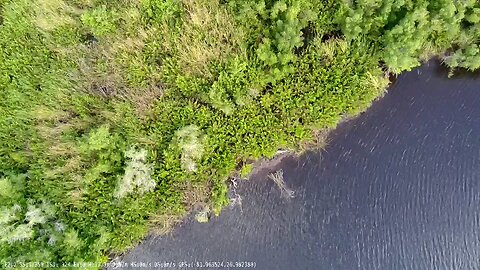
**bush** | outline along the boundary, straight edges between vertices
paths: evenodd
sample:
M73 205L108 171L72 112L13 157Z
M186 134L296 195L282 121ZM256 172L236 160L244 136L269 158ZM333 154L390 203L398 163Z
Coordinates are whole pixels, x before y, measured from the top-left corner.
M337 15L336 19L345 35L349 39L365 38L378 44L381 49L380 57L394 73L399 73L405 70L410 70L419 65L419 58L427 58L451 49L459 51L456 57L451 57L446 63L453 68L458 66L475 69L475 62L460 64L456 59L460 60L460 56L466 48L472 48L478 41L478 31L474 25L478 22L476 18L479 6L478 1L464 1L458 2L446 1L404 1L400 3L392 0L385 1L367 1L357 3L342 1L341 8ZM477 54L471 51L468 58Z
M94 35L99 37L103 36L107 34L113 33L117 30L116 27L116 21L119 20L119 14L115 10L109 9L104 5L93 9L86 12L82 14L81 19L83 23Z

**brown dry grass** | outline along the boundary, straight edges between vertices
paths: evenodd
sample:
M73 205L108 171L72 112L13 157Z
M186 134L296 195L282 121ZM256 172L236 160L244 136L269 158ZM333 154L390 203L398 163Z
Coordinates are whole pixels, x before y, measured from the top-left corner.
M130 7L123 10L124 24L119 25L118 34L106 36L97 41L87 41L88 44L81 44L66 46L57 45L51 49L57 53L58 57L76 59L78 69L71 74L71 79L79 83L79 90L108 99L113 99L132 102L139 116L144 116L146 112L163 93L163 88L157 77L147 76L141 86L133 86L128 81L128 68L132 63L139 67L146 67L142 55L146 40L152 33L145 30L140 22L139 0L121 0L119 4ZM35 14L33 22L37 27L48 33L54 34L53 30L66 25L77 26L81 24L79 20L80 15L93 5L91 0L80 0L74 5L63 0L33 0L32 7Z
M149 34L140 29L137 37L128 37L124 39L120 39L116 38L101 42L92 46L83 46L85 56L81 58L78 63L79 70L77 76L80 80L84 82L82 88L88 93L100 96L106 99L111 99L131 102L134 106L139 117L143 117L153 104L157 100L163 95L163 87L157 78L148 78L144 86L134 86L129 84L126 79L127 75L125 72L128 65L136 61L141 61L141 53L144 46L144 41ZM145 66L145 63L139 62L138 66Z
M213 76L209 68L209 64L213 62L222 62L232 55L246 56L246 51L241 45L244 35L235 24L234 20L228 13L218 0L182 0L186 14L182 21L182 30L177 36L172 29L165 25L160 30L164 38L166 48L174 48L174 55L180 70L186 74L203 76L209 78Z
M328 144L328 137L329 131L325 129L321 130L314 130L313 132L313 136L312 138L305 141L301 142L299 146L299 150L300 150L298 154L302 154L306 151L317 150L325 150L325 149Z
M35 12L34 22L36 26L43 30L48 31L54 30L59 27L67 25L73 25L77 22L68 14L77 13L79 12L79 10L69 5L62 0L37 0L32 2L32 7Z
M155 236L160 236L171 232L174 227L178 224L184 219L184 215L180 215L177 213L163 213L165 214L160 214L154 215L150 217L149 221L152 225L153 226L149 226L152 228L151 233Z
M185 182L178 186L179 190L182 190L183 200L183 204L187 210L191 210L197 205L206 203L209 200L211 188L202 184L195 183L189 182Z

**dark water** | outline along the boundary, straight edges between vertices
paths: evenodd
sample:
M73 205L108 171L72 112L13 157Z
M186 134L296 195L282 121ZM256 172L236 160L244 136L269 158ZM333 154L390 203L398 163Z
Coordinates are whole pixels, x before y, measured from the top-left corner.
M231 261L255 261L257 269L364 269L368 270L427 269L480 269L480 77L476 75L464 75L448 79L445 72L433 61L421 68L401 75L389 90L388 94L358 118L343 124L329 137L330 143L325 152L307 154L299 159L287 158L276 169L283 168L287 185L296 192L296 197L290 200L281 197L279 189L266 177L270 169L261 171L250 180L241 184L237 191L243 198L242 207L226 209L221 216L206 224L186 222L169 236L147 240L123 258L125 262L158 262Z

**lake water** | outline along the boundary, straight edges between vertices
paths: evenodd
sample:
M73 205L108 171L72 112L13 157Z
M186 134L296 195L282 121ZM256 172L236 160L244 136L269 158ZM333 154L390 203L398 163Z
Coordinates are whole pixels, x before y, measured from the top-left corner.
M241 182L236 192L242 196L242 205L227 209L205 225L187 220L170 235L148 239L123 257L123 262L173 262L177 265L184 263L211 261L247 261L256 263L256 269L397 270L401 269L428 270L480 269L480 75L464 74L448 79L447 72L435 62L430 62L420 68L401 75L389 89L389 93L358 118L342 124L329 136L329 144L323 152L306 154L298 159L287 158L275 167L261 170L248 181ZM279 189L266 175L278 169L283 169L287 186L295 191L295 198L289 199L281 196Z

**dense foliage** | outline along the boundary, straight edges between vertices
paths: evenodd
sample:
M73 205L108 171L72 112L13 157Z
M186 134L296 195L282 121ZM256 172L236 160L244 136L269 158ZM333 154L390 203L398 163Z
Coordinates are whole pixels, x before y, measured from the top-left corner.
M472 70L480 68L480 59L478 45L480 34L479 24L480 16L480 3L475 0L458 1L440 0L435 1L421 0L389 0L385 1L368 0L364 1L348 1L342 2L340 10L337 14L336 19L345 37L350 40L364 37L381 47L380 59L384 61L390 70L396 73L411 69L419 64L419 60L428 58L432 56L441 54L446 64L453 68L462 67Z
M0 0L0 262L106 262L109 255L122 252L142 239L149 229L167 229L195 205L209 205L217 215L228 202L226 180L240 169L242 176L247 174L254 159L274 156L277 150L310 147L318 132L334 127L343 117L356 115L384 92L389 74L411 69L432 56L439 56L453 71L457 68L476 69L480 67L480 4L474 0L458 1L366 0L360 1L254 0Z

